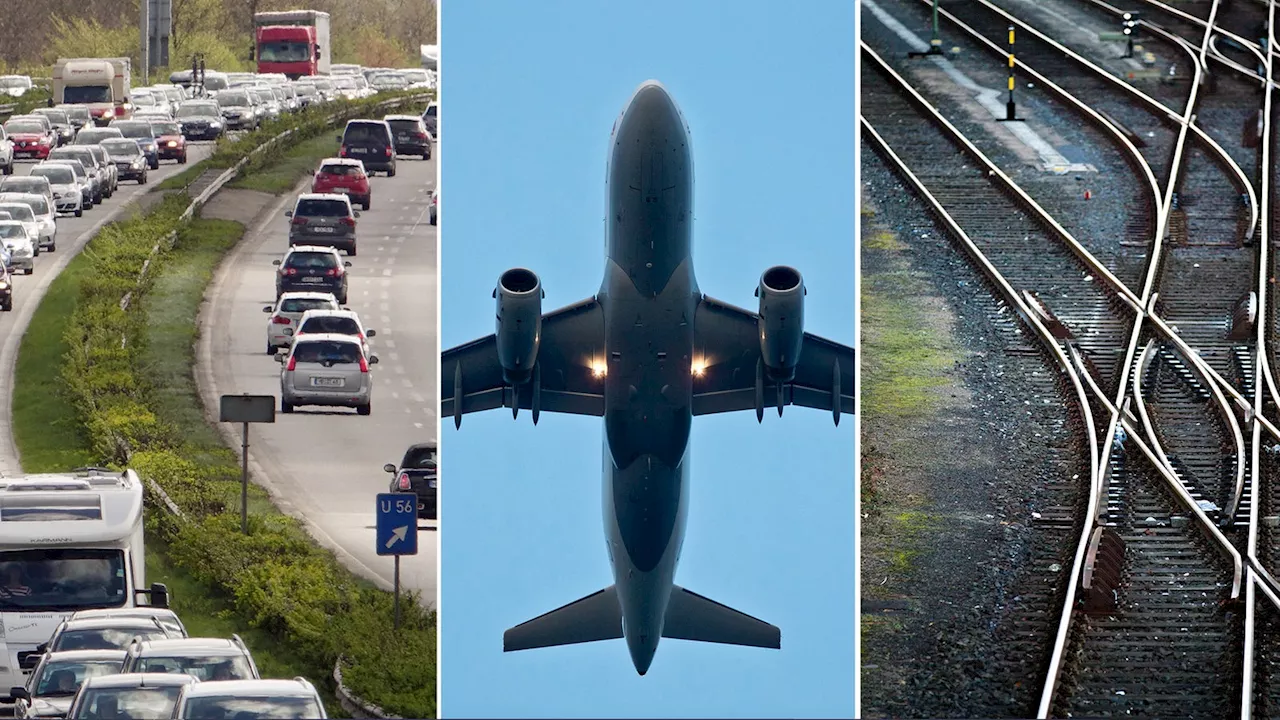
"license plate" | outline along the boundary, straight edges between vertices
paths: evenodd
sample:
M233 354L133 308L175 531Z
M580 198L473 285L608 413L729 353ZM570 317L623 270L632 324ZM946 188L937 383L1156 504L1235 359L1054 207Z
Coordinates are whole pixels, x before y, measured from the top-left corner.
M335 228L327 226L318 226L310 229L316 233L330 233L330 234L335 232Z
M333 192L341 194L346 194L351 192L349 188L339 187L338 188L334 188Z
M341 378L333 378L313 377L311 380L311 385L319 387L342 387L345 381Z
M323 281L323 278L319 277L306 277L302 278L302 283L319 283Z
M401 134L396 136L396 140L403 142L410 140L410 136L406 134Z
M363 154L367 153L367 148L350 148L350 152L354 154Z

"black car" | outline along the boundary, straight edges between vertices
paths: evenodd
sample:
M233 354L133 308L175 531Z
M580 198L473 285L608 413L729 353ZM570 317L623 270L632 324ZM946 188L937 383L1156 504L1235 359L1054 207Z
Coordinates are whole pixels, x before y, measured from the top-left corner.
M290 248L283 260L272 261L278 268L276 276L276 300L285 292L331 292L341 305L345 305L348 297L348 280L346 269L352 263L342 260L337 250L331 247L301 245Z
M136 180L139 185L146 184L148 172L147 159L135 140L124 138L115 138L102 141L100 145L107 153L110 161L117 166L117 181Z
M110 127L118 129L124 137L134 140L137 144L146 158L150 169L155 170L159 168L159 148L156 139L155 131L150 122L143 120L120 120L111 122Z
M9 267L0 264L0 310L7 312L12 311L13 305L13 279Z
M437 447L435 443L422 443L409 446L399 466L389 463L384 466L384 470L393 475L389 492L415 492L418 497L418 517L422 519L436 520L438 516L437 503L438 481Z
M176 114L175 120L179 123L183 135L189 140L217 140L225 131L223 118L217 103L212 101L189 101L181 105Z
M343 134L337 138L341 142L340 157L361 160L369 174L378 171L385 172L389 178L396 175L396 149L391 126L384 120L375 120L361 119L349 121Z
M439 139L438 114L438 104L433 102L429 104L428 108L422 113L422 119L432 136L438 141Z
M420 117L409 115L390 115L383 118L391 127L394 134L395 151L396 155L420 155L425 161L432 158L432 139L427 127Z

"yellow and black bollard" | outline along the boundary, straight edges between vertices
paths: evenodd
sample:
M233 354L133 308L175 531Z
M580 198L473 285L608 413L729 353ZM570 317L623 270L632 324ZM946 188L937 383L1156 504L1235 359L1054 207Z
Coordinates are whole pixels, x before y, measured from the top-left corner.
M1021 118L1016 117L1016 103L1014 99L1015 77L1015 70L1016 64L1014 48L1015 42L1015 28L1011 24L1008 28L1008 42L1009 46L1008 59L1008 96L1006 106L1006 117L1001 121L1021 121Z

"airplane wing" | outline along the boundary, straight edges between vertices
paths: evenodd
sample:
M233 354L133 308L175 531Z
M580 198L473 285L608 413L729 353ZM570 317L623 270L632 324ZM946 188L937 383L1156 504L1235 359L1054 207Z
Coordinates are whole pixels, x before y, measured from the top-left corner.
M757 388L757 369L761 354L756 314L705 296L696 311L694 337L696 350L707 358L708 364L703 375L694 379L693 415L700 415L756 409L758 419L763 417L763 407L778 405L777 385L765 377ZM782 403L831 411L838 425L840 414L853 414L855 410L854 386L855 354L852 348L805 332L799 361L794 380L782 387Z
M602 310L594 297L543 315L541 340L537 358L538 386L538 411L597 416L604 415L603 383L592 374L590 363L593 356L604 360L604 324ZM459 426L463 414L505 407L535 409L532 382L515 389L504 383L502 369L498 359L495 335L483 338L445 351L441 358L442 417L454 416L455 426Z

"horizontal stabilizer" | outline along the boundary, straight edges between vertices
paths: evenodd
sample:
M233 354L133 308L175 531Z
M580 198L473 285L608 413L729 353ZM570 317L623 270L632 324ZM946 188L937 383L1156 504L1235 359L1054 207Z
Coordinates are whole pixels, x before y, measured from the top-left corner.
M776 649L780 649L780 628L678 586L674 586L667 609L662 636L666 638Z
M509 629L504 634L504 651L514 651L623 638L621 612L614 585L592 594Z

